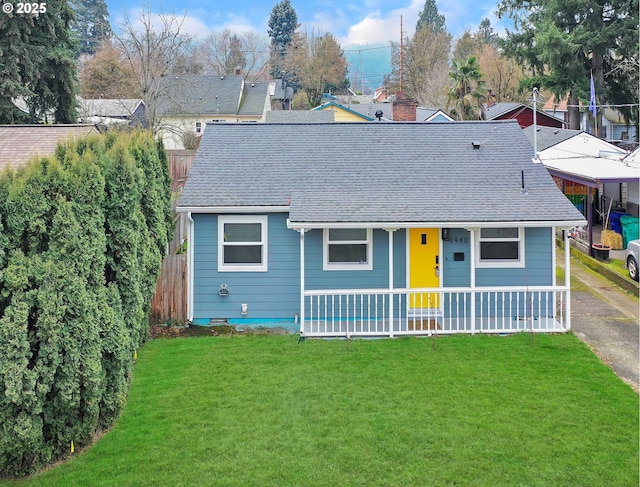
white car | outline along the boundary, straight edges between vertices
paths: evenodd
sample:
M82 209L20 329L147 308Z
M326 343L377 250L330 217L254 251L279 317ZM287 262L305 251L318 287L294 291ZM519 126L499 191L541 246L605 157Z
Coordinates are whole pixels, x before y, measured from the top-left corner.
M638 267L639 258L640 252L640 240L633 240L628 243L625 255L626 265L629 275L632 279L637 281L639 280Z

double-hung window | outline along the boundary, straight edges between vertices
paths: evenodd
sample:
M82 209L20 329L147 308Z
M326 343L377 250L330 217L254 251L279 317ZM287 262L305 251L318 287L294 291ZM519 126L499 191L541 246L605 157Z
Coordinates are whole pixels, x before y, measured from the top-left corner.
M250 216L246 215L218 216L218 272L246 272L267 271L267 215Z
M479 231L476 245L477 267L524 267L525 263L524 254L524 229L519 227L505 227L503 228L484 228Z
M325 229L323 235L323 270L370 270L373 268L372 263L372 229L356 229L340 228L338 229Z

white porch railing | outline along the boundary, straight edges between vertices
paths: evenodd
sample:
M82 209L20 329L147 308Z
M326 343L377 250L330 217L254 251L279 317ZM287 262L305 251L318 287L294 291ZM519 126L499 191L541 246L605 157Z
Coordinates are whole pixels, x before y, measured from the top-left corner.
M305 314L301 320L301 334L312 337L333 337L423 335L463 333L513 333L522 331L539 332L563 332L568 330L566 312L566 297L568 289L562 286L537 287L447 288L328 290L304 290Z

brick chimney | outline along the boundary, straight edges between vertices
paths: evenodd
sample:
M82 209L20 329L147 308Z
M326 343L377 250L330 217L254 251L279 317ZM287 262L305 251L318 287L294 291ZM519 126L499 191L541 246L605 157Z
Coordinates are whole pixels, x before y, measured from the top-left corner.
M393 121L416 121L416 111L418 104L415 100L410 99L404 97L404 93L400 92L401 93L397 93L392 105L393 107Z

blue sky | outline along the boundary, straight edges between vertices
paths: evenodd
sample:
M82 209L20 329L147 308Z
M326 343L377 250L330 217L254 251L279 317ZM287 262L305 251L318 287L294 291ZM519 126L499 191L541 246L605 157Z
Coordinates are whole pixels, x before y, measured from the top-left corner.
M317 1L291 0L292 4L302 25L329 32L336 36L342 45L381 43L391 40L398 41L400 36L400 18L402 14L405 34L409 36L413 34L418 15L424 6L425 0L362 0L354 2L347 0L323 0ZM212 31L220 31L226 28L238 33L250 30L266 34L268 20L273 7L280 0L106 0L114 28L123 20L125 11L132 19L143 8L154 13L174 13L185 17L185 28L196 37L204 37ZM475 30L483 17L490 18L496 32L501 30L497 20L493 14L498 0L436 0L439 12L445 16L447 29L455 37L459 37L466 30Z

